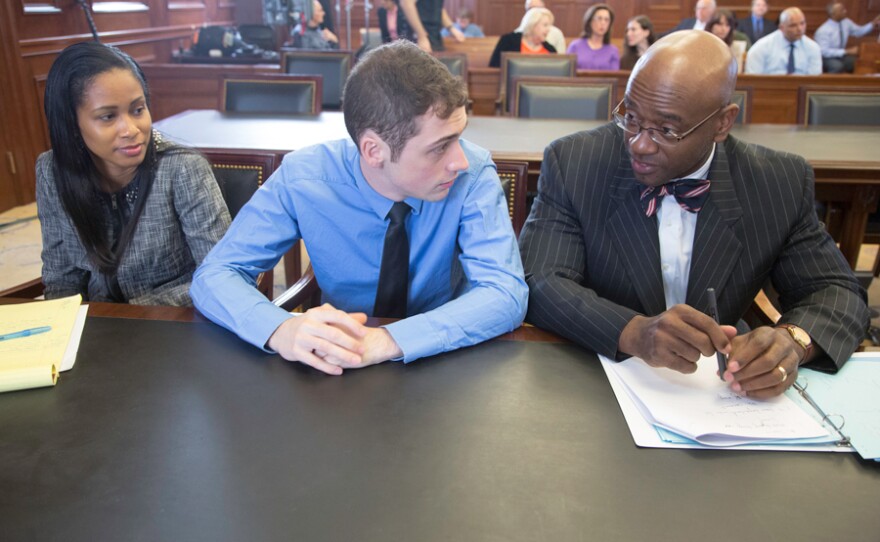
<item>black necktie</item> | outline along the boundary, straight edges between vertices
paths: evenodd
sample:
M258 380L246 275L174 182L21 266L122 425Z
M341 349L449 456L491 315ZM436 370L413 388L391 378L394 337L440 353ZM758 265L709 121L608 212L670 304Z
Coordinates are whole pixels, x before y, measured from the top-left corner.
M763 19L761 18L756 18L755 21L755 32L756 40L760 38L762 36L763 24Z
M794 52L795 44L790 42L790 50L788 59L787 70L787 74L793 74L795 71L795 65Z
M406 228L406 218L411 209L405 202L395 202L388 214L390 221L385 237L373 316L377 317L398 318L404 318L407 314L409 252L409 243Z
M842 22L839 23L840 47L841 48L845 49L847 40L844 34L844 30Z
M681 179L656 187L647 187L640 191L640 198L643 209L648 217L653 216L659 209L658 201L667 195L673 195L678 203L684 210L695 213L699 212L709 194L710 181L702 179Z

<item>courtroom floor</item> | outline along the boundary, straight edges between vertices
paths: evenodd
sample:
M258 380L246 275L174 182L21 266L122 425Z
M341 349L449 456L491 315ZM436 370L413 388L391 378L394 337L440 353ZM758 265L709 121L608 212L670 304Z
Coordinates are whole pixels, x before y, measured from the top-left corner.
M39 223L36 217L36 203L14 208L0 214L0 291L39 276L41 267L40 252L42 245L40 235ZM856 266L857 270L871 270L880 245L863 245ZM877 309L880 315L880 279L874 279L868 289L869 305ZM274 297L285 291L283 259L274 270ZM872 318L872 325L880 328L880 316Z

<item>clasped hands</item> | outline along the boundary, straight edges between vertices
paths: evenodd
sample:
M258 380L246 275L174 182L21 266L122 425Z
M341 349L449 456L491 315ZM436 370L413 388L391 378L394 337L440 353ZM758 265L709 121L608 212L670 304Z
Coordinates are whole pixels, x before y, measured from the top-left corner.
M330 375L340 375L344 370L364 367L402 356L402 351L386 329L365 326L367 316L363 313L349 313L339 310L328 303L282 322L267 342L267 346L276 351L285 359L300 362Z
M780 395L796 381L798 367L806 352L792 339L787 330L763 326L739 336L733 326L719 325L709 316L687 305L677 305L655 317L635 316L621 333L618 346L620 351L640 358L652 367L664 367L688 374L696 371L696 364L701 355L710 356L718 352L728 355L727 369L722 376L734 392L744 396L761 399Z

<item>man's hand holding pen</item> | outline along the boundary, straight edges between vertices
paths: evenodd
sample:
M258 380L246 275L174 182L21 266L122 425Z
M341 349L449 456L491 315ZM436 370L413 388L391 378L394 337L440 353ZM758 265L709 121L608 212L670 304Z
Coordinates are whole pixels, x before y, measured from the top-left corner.
M665 367L683 373L693 373L701 356L711 356L719 353L727 355L727 368L720 376L736 393L760 399L781 395L796 379L798 366L808 360L804 350L792 337L786 329L761 327L738 336L735 327L719 324L711 317L688 305L677 305L654 317L635 316L621 333L618 345L620 351L640 358L653 367Z

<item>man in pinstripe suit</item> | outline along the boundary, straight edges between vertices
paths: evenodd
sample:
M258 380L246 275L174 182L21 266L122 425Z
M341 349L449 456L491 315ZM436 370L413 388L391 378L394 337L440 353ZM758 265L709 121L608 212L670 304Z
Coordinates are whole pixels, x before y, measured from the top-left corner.
M761 398L780 394L795 381L798 366L807 363L834 371L847 360L865 334L868 318L865 295L831 238L818 222L814 210L814 174L803 158L740 142L728 135L739 109L729 101L736 82L736 65L728 47L710 33L684 30L661 39L637 63L613 122L594 130L573 134L555 141L545 151L538 194L520 240L530 295L527 321L552 330L600 354L620 359L634 354L650 365L693 373L700 355L729 354L728 370L722 375L736 393ZM778 327L762 327L738 336L734 327L768 278L779 292L784 311ZM720 326L709 317L707 287L717 291ZM696 179L681 190L669 182L683 178Z

